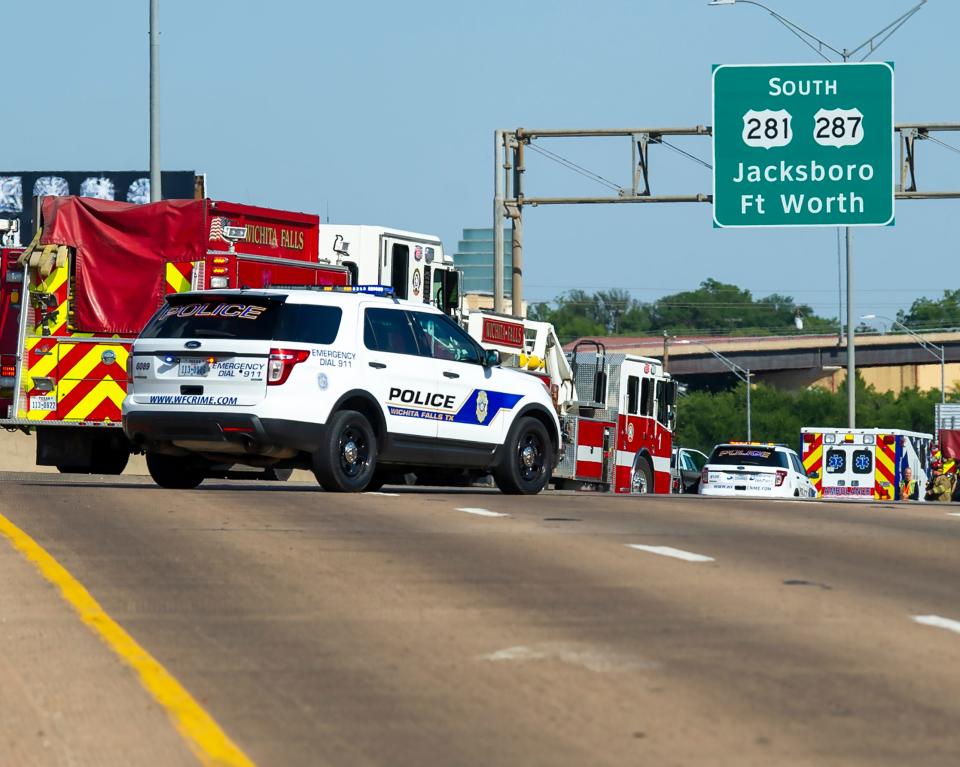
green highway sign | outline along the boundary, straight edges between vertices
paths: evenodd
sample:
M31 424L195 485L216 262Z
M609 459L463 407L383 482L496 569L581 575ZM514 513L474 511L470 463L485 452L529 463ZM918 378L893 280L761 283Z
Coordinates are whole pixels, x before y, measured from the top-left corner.
M893 224L894 218L894 165L893 66L888 63L828 63L781 65L718 65L713 70L713 134L714 226L727 227L848 226Z

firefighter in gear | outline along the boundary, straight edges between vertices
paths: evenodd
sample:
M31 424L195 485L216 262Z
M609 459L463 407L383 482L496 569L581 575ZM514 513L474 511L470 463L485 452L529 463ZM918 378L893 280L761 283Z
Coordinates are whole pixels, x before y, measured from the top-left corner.
M908 465L903 471L899 495L900 500L919 500L919 489L918 482L912 478L912 470Z
M932 463L933 477L930 481L926 494L926 500L949 502L951 500L955 484L955 475L948 474L944 473L942 464L938 463Z

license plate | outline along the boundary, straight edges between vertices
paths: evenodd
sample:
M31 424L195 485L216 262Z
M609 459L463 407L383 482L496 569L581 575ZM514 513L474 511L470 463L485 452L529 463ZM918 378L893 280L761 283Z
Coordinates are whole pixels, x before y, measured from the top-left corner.
M206 376L209 370L208 363L204 360L180 360L179 365L179 377L202 377Z
M30 410L37 411L52 412L56 410L56 397L51 395L46 395L44 396L31 396L29 399Z

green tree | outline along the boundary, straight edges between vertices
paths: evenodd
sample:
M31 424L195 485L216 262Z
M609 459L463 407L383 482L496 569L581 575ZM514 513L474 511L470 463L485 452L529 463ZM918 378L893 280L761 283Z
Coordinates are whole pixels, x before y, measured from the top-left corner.
M932 300L925 298L919 298L912 303L908 313L901 310L897 312L897 319L906 325L933 328L951 328L960 326L960 289L954 290L945 290L943 298L939 300Z
M561 340L566 342L582 336L659 334L665 331L669 333L787 334L801 332L832 331L837 327L834 320L817 317L807 305L797 304L792 297L775 293L756 300L749 291L712 279L704 280L696 290L684 291L647 303L636 301L627 290L616 288L591 294L581 289L567 291L552 302L542 302L530 306L529 315L532 319L552 322ZM803 330L796 328L795 320L798 315L803 318Z

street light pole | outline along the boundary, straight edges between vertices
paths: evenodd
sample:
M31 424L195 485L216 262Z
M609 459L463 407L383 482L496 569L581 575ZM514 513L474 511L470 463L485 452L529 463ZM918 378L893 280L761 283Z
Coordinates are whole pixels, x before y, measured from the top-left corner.
M160 152L159 99L159 0L150 0L149 11L149 124L150 201L155 202L162 199Z
M777 21L786 28L826 61L831 61L824 52L824 48L835 54L845 63L862 50L870 46L860 61L864 60L875 51L922 7L928 0L923 0L880 30L855 48L839 50L757 0L711 0L707 5L733 5L737 3L753 5L765 10ZM853 295L852 231L848 225L845 229L846 247L847 304L847 374L848 396L848 427L853 430L856 425L855 410L856 398L855 335Z
M676 341L677 344L696 344L704 348L727 367L737 378L745 383L746 387L746 413L747 441L752 441L751 389L751 374L749 369L745 369L712 348L702 341L692 341L688 339Z
M898 320L883 315L869 314L861 316L861 320L882 319L888 321L892 325L897 325L913 338L917 343L940 362L941 394L941 404L945 404L945 345L939 345L931 343Z

